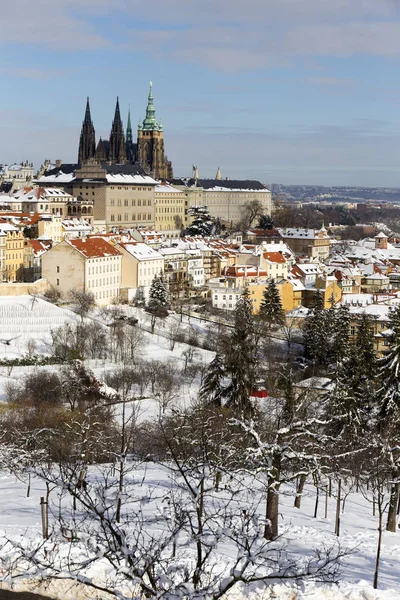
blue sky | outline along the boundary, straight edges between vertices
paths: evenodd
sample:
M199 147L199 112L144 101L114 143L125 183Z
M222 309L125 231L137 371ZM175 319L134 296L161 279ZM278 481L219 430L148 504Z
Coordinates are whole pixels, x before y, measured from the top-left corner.
M146 0L14 0L1 8L0 23L1 79L0 108L0 163L32 159L37 167L46 158L75 161L86 96L90 96L96 134L108 138L117 94L125 122L129 104L134 125L144 116L149 80L153 80L156 111L164 124L166 149L176 175L191 175L191 164L197 164L201 176L213 176L219 164L224 176L257 178L264 182L391 186L400 186L400 0Z

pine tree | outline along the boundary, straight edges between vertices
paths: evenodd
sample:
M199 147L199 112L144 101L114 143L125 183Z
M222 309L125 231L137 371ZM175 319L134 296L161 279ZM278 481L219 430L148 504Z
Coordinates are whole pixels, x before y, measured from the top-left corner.
M386 530L395 532L397 527L397 509L400 493L400 454L399 450L400 444L400 306L397 306L390 315L390 327L391 333L390 348L386 355L379 361L377 398L378 402L378 416L377 427L384 456L388 462L388 466L390 470L391 490Z
M272 217L268 215L260 215L258 223L256 227L257 229L266 230L272 230L274 227L274 223Z
M243 292L241 299L237 302L235 313L235 324L230 338L225 357L226 370L230 373L231 381L225 390L224 394L227 400L226 404L233 408L250 413L252 412L252 406L249 397L255 382L255 376L257 361L257 349L255 339L255 324L252 309L252 303L250 297L248 287Z
M390 327L391 333L390 344L390 348L386 355L379 361L379 371L378 375L380 384L378 391L379 397L381 401L380 412L381 417L385 419L389 418L395 420L400 423L400 305L390 315Z
M149 298L148 307L168 307L168 290L164 280L162 272L160 275L155 275L152 282L149 292Z
M155 324L157 318L165 318L168 314L168 290L162 273L159 275L155 274L149 292L149 300L146 309L151 315L151 332L154 333Z
M221 356L217 353L215 357L211 362L208 367L202 380L199 395L201 401L206 404L211 404L217 406L221 406L224 389L222 383L225 373L225 367Z
M349 354L350 348L350 313L348 307L342 304L339 308L329 309L327 316L327 327L331 332L329 354L329 361L337 364L345 358Z
M280 294L275 282L272 278L264 290L260 306L259 317L267 326L270 329L275 326L281 326L284 324L285 314L282 305Z
M310 312L306 317L305 322L303 335L304 347L306 356L322 364L326 363L329 355L329 338L327 329L327 312L324 307L324 302L322 294L318 289L314 296Z

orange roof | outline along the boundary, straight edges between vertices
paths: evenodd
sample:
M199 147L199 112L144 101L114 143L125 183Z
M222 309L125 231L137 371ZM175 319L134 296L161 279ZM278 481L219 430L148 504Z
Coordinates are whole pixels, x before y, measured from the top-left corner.
M70 244L86 257L89 258L113 256L118 256L122 254L113 246L102 238L87 238L85 239L73 239L69 241Z
M267 260L271 262L278 263L284 263L286 262L281 252L264 252L263 257Z
M264 270L262 270L255 266L251 265L235 265L233 266L229 266L224 269L224 273L226 276L241 277L264 277L269 274Z

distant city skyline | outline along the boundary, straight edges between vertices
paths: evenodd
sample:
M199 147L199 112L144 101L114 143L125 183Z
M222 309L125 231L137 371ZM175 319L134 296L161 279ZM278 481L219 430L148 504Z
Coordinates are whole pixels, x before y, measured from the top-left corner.
M153 80L155 109L164 126L166 148L176 176L190 176L192 163L197 165L201 177L213 177L219 165L224 178L256 178L267 183L400 187L400 83L398 77L400 58L400 6L395 0L338 0L329 3L318 0L205 0L200 4L194 0L149 0L145 3L122 0L60 0L56 3L45 0L39 6L28 0L16 0L1 10L0 41L2 52L0 111L0 163L29 160L37 167L47 158L75 162L80 130L85 110L86 96L90 97L96 136L108 138L117 95L125 128L130 105L134 131L145 112L149 81Z

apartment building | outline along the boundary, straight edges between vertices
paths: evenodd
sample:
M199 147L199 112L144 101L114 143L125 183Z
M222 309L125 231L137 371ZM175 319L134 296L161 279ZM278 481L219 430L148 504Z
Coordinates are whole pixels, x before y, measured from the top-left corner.
M76 289L93 293L97 304L102 305L110 304L114 299L119 297L121 280L121 266L122 256L120 251L102 238L92 237L65 241L55 245L42 256L42 275L48 283L60 292L62 296L67 297L71 289Z

